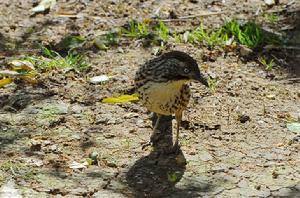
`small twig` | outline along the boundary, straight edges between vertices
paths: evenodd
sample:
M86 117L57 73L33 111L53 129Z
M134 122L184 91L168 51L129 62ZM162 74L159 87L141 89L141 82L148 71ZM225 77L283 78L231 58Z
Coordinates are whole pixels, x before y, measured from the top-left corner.
M185 16L179 17L176 19L154 19L152 20L157 21L170 22L181 21L194 18L205 16L218 15L223 14L228 12L208 12L206 13L198 14ZM54 15L57 17L70 18L78 18L85 17L94 19L98 19L103 20L103 17L95 16L89 16L78 14L58 14Z
M280 80L281 81L288 83L293 82L293 83L296 82L300 82L300 77L296 78L292 78Z
M300 47L294 46L280 46L268 45L263 48L265 49L281 49L296 50L300 50Z
M98 19L102 20L105 18L98 16L91 16L80 14L55 14L55 17L70 18L83 18L83 17L87 18Z
M168 22L173 22L187 20L187 19L191 19L204 16L218 15L228 13L226 12L208 12L206 13L198 14L186 16L179 17L176 19L157 19L157 21Z
M24 74L21 74L15 71L7 70L4 70L0 71L0 76L21 76Z

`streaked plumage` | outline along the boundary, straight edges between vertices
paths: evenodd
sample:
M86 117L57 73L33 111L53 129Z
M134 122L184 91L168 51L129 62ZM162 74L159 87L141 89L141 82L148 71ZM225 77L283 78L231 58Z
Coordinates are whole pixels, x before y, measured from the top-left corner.
M155 131L159 121L160 115L170 115L175 114L178 126L177 127L177 133L175 142L175 146L178 146L178 138L179 128L182 116L182 112L186 109L190 98L190 90L187 82L194 80L199 81L208 86L205 78L201 74L196 61L186 53L178 51L171 51L149 61L140 67L136 73L135 80L135 87L144 106L150 111L157 113L158 119L153 131Z

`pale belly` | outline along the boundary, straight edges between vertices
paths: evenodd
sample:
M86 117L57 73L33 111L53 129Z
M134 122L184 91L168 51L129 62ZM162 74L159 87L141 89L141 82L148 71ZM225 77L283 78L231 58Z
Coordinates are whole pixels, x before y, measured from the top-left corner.
M159 114L166 115L171 115L177 112L183 111L188 104L190 96L190 91L188 85L185 85L186 81L175 81L177 82L159 83L152 83L150 87L148 83L148 88L142 87L139 89L140 97L144 105L148 110Z

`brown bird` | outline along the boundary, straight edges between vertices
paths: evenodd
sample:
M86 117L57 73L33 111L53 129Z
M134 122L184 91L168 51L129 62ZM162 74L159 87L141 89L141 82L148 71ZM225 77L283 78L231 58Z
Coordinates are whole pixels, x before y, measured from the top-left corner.
M173 146L174 149L179 148L178 141L179 133L182 117L182 113L186 108L189 102L190 96L190 89L187 83L190 81L198 81L208 87L208 83L206 79L201 73L195 60L186 53L178 51L171 51L149 61L141 66L136 73L135 80L135 88L143 104L148 110L157 114L157 119L153 129L153 133L150 140L153 141L153 137L159 122L161 115L170 115L174 114L177 122L177 130L175 142Z

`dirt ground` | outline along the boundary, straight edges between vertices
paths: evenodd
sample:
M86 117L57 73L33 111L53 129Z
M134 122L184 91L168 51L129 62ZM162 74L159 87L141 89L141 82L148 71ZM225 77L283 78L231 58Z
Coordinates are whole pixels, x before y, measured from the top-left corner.
M47 197L229 197L300 197L300 134L288 130L286 124L288 119L300 119L300 113L300 59L299 49L300 43L300 6L299 1L280 1L281 4L267 7L262 0L246 1L237 0L217 1L208 0L202 1L109 0L105 1L79 0L61 0L47 13L33 15L31 9L37 1L0 0L0 66L3 70L4 62L21 55L38 53L38 44L55 45L68 34L74 34L92 38L114 28L122 26L132 18L140 20L150 18L159 10L160 16L167 19L172 11L179 17L208 12L222 12L219 14L167 23L173 30L182 31L196 28L202 21L206 27L218 27L227 19L234 17L245 20L253 16L258 8L267 11L278 11L281 20L277 24L292 42L285 47L275 50L276 64L272 71L267 71L253 58L244 58L237 52L222 52L198 45L171 43L169 48L187 52L196 59L204 72L219 79L216 91L212 92L197 83L191 83L192 97L189 107L184 115L184 126L181 130L180 137L181 151L178 155L162 153L158 148L142 147L149 141L152 130L151 114L138 103L114 104L104 104L100 102L102 98L123 93L131 84L138 65L153 57L153 45L145 47L135 40L112 47L106 51L95 51L91 50L87 52L91 66L89 71L80 73L72 71L53 70L42 75L44 86L36 86L12 84L0 90L0 197ZM108 82L96 85L89 82L87 78L103 74L113 76ZM81 163L96 156L97 164L81 167L73 162ZM166 132L171 133L170 119L166 117ZM203 58L203 54L212 56L208 59ZM176 123L173 119L173 130Z

